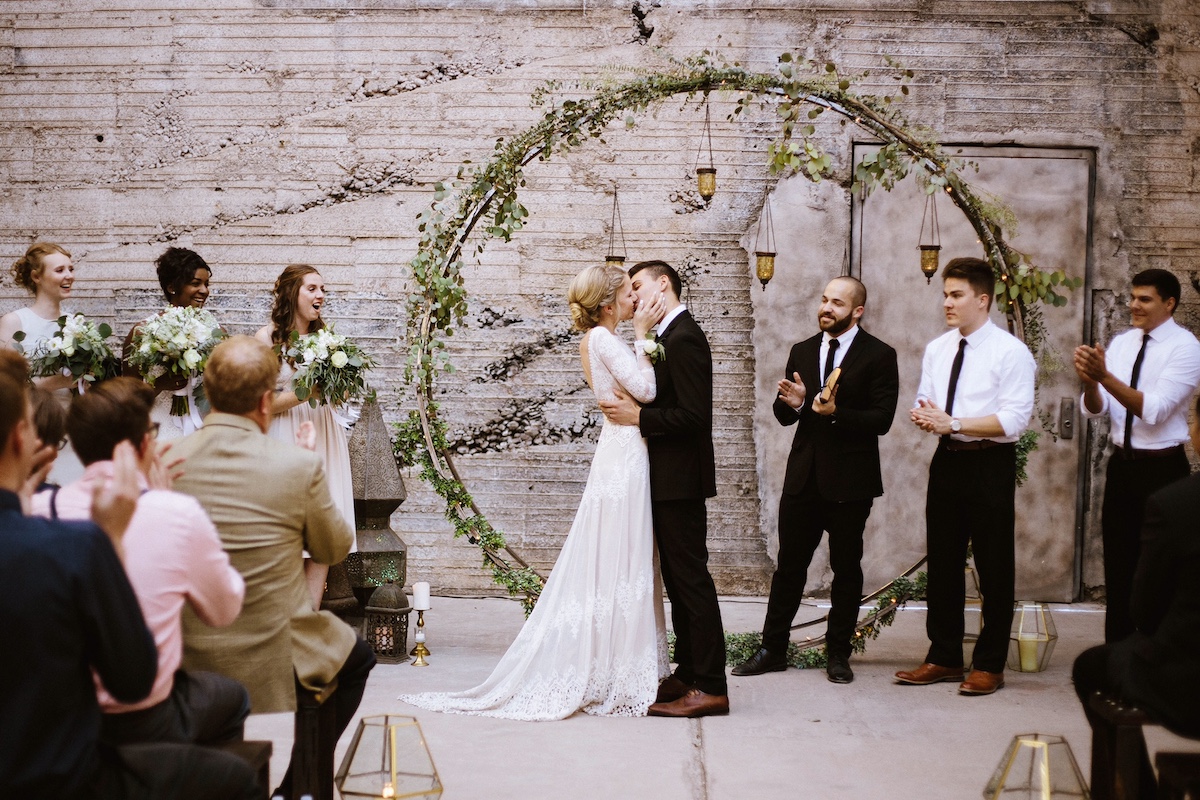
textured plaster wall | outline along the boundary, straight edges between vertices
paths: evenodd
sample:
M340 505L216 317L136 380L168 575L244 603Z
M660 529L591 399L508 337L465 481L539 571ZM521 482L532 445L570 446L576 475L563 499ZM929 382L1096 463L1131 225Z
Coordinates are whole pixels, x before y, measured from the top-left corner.
M374 377L391 420L412 406L400 389L405 344L400 309L416 244L415 216L464 159L486 160L496 137L523 130L537 119L528 95L544 82L622 79L707 48L755 69L770 70L783 49L837 62L847 74L871 69L864 91L892 90L881 70L888 55L917 72L905 112L953 142L1096 148L1092 281L1073 301L1095 304L1096 335L1106 336L1125 324L1118 307L1132 271L1156 265L1188 275L1200 249L1195 163L1200 143L1200 19L1189 0L1065 2L732 2L452 3L395 0L174 3L120 0L86 3L31 0L0 5L0 254L9 261L36 238L61 242L74 252L78 269L75 309L112 323L119 334L159 305L151 262L170 243L197 248L214 267L214 308L231 330L247 333L265 321L270 283L285 264L299 261L319 265L333 294L326 315L377 353L383 366ZM672 101L570 156L530 166L524 200L533 215L511 245L492 244L467 268L472 314L448 345L459 372L443 383L443 398L472 494L520 552L541 568L552 564L581 490L598 423L581 380L562 295L570 276L606 252L612 187L618 182L630 260L661 256L682 267L691 285L686 299L711 338L714 353L719 497L709 504L712 560L722 592L763 592L771 568L774 483L784 453L776 439L755 435L754 414L770 401L770 381L784 354L776 346L810 332L813 301L821 286L784 271L764 294L752 280L745 249L770 181L761 164L775 123L767 111L727 124L734 97L712 99L719 192L708 206L698 200L690 177L704 113L696 102ZM409 498L393 520L411 549L411 572L444 589L487 590L476 552L450 538L435 497L408 475ZM822 269L841 270L849 251L850 200L845 191L853 132L829 121L821 129L839 179L815 191L805 210L774 224L801 228L831 255ZM1088 455L1089 508L1098 507L1105 432L1096 430ZM1095 513L1085 516L1084 584L1099 583ZM1196 329L1198 294L1187 285L1181 318ZM0 311L25 301L9 281L0 286ZM884 579L895 564L869 564L868 582ZM896 531L919 548L923 531Z

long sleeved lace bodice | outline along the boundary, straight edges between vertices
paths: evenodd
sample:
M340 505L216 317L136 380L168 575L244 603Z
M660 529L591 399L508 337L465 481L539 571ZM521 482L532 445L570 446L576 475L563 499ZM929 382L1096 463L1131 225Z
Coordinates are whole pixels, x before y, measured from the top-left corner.
M588 350L593 392L599 401L615 398L615 388L617 384L642 404L652 402L657 395L653 367L647 356L636 356L630 347L605 327L597 326L587 333Z

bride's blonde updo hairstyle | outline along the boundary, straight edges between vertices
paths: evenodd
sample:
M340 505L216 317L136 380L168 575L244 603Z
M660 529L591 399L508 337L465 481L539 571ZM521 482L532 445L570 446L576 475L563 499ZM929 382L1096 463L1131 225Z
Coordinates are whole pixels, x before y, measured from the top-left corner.
M597 265L586 268L576 275L569 286L568 297L574 329L585 332L598 325L602 308L614 302L627 274L618 267L607 265Z

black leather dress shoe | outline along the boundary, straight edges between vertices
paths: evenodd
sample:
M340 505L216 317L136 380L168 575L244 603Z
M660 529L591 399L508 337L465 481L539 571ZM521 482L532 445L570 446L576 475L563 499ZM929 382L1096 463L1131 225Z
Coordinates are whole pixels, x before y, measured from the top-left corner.
M848 657L844 656L829 656L827 666L827 677L830 682L841 684L848 684L852 682L854 678L853 672L848 662Z
M732 670L732 674L736 676L750 676L759 675L769 672L785 671L787 667L786 655L782 654L775 654L761 647L750 659Z

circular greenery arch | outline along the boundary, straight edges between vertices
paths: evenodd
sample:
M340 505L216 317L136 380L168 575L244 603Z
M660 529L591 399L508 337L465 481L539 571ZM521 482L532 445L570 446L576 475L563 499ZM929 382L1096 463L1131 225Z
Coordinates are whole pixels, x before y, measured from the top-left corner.
M540 122L514 137L497 139L491 159L484 165L463 164L454 182L436 184L433 204L419 214L420 248L410 263L415 287L407 302L408 358L404 378L415 387L417 407L396 429L396 456L402 465L419 467L421 475L445 501L445 515L456 533L479 546L496 582L521 599L527 613L534 606L544 579L506 544L467 491L447 445L447 429L433 396L439 374L453 371L444 343L467 313L467 297L462 273L464 248L480 222L486 223L474 245L477 254L492 237L507 241L522 228L529 211L518 201L518 189L524 186L523 169L531 162L574 150L589 139L600 139L608 126L620 117L632 128L636 114L672 96L740 92L731 120L756 104L773 103L781 120L780 134L768 149L768 168L771 175L802 174L815 182L831 177L831 160L816 141L814 121L828 110L883 142L877 153L868 155L853 169L850 191L867 193L876 188L888 190L913 171L929 194L943 190L971 223L997 276L996 299L1014 331L1036 355L1042 340L1039 303L1066 304L1064 290L1083 284L1080 279L1040 269L1005 241L1003 231L1016 223L1010 212L994 200L985 200L961 175L971 164L943 153L930 129L909 124L896 108L896 95L860 95L850 90L855 78L841 76L835 64L818 65L783 52L776 74L751 72L738 66L714 64L708 51L621 83L600 84L586 97L561 98L562 84L552 80L534 93L532 102L546 109ZM877 607L858 623L858 649L893 620L894 611L922 587L909 578L924 564L924 559L867 598L877 600ZM913 73L887 60L898 94L907 96ZM824 641L820 636L804 645L809 649Z

